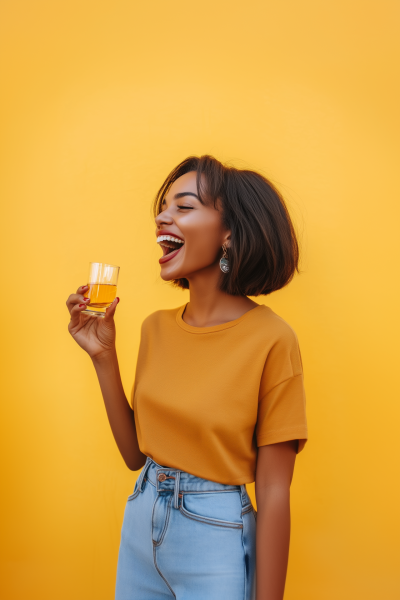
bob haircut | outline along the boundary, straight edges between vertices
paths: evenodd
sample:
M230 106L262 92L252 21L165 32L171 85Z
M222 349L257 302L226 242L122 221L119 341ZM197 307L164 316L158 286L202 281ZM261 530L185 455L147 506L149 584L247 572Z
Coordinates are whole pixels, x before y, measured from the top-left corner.
M197 172L197 188L200 201L205 205L213 204L218 211L218 201L222 211L223 224L231 233L230 246L226 249L231 270L226 274L221 273L220 289L228 294L252 296L267 295L286 286L292 279L298 269L299 249L293 225L283 198L273 184L257 172L227 167L210 155L204 155L200 157L190 156L173 169L164 182L156 195L153 208L155 217L162 211L162 201L173 183L180 177L189 172ZM186 278L171 280L174 285L184 289L189 289L189 283Z

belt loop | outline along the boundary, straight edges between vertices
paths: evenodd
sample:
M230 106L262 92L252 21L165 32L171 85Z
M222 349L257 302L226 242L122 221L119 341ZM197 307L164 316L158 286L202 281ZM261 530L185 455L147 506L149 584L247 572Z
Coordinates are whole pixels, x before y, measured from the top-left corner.
M147 456L145 464L142 469L141 473L138 480L138 488L140 492L142 492L142 488L143 480L150 465L151 461L152 460L148 457Z
M176 471L175 481L174 494L174 508L177 509L179 508L179 498L178 496L179 492L180 480L180 476L181 472L180 471Z
M248 497L245 483L240 485L241 492L241 496L242 506L244 507L247 503Z

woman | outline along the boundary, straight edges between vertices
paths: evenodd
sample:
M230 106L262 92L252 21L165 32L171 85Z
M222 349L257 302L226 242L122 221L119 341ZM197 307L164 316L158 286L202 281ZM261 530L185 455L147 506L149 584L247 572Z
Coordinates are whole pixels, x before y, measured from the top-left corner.
M66 300L71 316L69 332L92 359L99 380L111 428L122 457L132 471L143 468L125 508L117 573L116 600L151 600L176 598L180 600L283 600L290 535L289 492L296 455L305 445L307 434L302 366L297 337L289 325L269 308L252 300L247 296L266 295L288 284L298 267L298 247L292 223L281 196L269 181L255 172L225 167L211 156L189 157L171 172L157 194L154 206L157 242L164 251L160 261L162 278L190 291L190 302L178 309L157 311L143 321L135 382L130 406L123 390L116 356L114 315L119 299L114 300L103 320L81 314L88 301L84 285ZM244 484L255 481L258 514L253 508Z

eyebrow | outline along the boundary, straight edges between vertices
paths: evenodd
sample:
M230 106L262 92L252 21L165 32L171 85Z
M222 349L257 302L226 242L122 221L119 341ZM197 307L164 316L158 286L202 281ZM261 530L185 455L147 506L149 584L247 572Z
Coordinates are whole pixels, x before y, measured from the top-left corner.
M173 199L176 200L177 200L186 196L192 196L196 198L201 204L205 204L204 203L197 194L196 194L192 192L182 192L174 195ZM161 203L162 204L166 201L165 197L164 197Z
M199 200L201 199L194 193L190 192L181 192L183 193L178 193L174 195L174 199L176 200L186 196L192 196Z

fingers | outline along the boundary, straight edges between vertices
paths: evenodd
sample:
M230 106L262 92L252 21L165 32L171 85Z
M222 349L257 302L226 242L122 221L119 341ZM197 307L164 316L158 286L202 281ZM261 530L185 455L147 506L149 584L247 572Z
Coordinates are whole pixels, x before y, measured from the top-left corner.
M89 298L85 298L84 293L88 291L89 287L88 285L81 285L77 290L77 294L71 294L68 298L66 304L72 318L72 312L74 308L80 304L85 305L80 307L80 310L84 310L86 304L89 304L90 300Z
M104 319L107 321L111 321L114 317L114 316L116 309L117 306L120 300L118 297L116 297L111 305L107 308Z
M74 304L74 305L70 311L71 319L70 323L72 327L80 323L80 313L85 310L89 301L89 299L88 298L86 302L80 302L80 301Z
M88 285L85 285L81 286L77 289L76 294L84 294L86 290L90 287Z
M89 288L90 287L86 285L84 286L80 286L75 294L71 294L68 298L66 302L66 304L70 313L75 305L79 303L85 302L88 303L90 298L86 298L85 299L84 294Z

